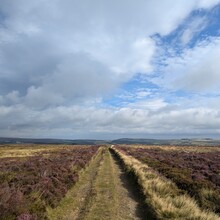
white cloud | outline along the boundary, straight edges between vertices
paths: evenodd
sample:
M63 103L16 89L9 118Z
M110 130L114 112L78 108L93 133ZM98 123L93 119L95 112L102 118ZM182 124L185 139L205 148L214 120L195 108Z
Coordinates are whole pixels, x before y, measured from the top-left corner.
M106 138L110 138L117 133L120 135L139 135L142 137L147 134L168 134L172 135L180 133L185 134L220 134L220 113L219 108L197 106L194 103L194 107L188 108L184 108L184 103L179 106L166 103L164 100L153 100L147 103L137 103L137 105L129 106L121 108L103 108L79 106L76 105L67 107L64 106L49 108L43 111L30 109L24 106L18 105L13 108L11 107L0 107L0 114L1 118L0 133L9 136L15 136L38 137L39 134L44 137L57 137L76 138L81 137L85 138L91 135L96 138L100 138L104 133Z
M188 1L182 0L152 1L140 0L136 1L116 0L109 1L89 0L82 1L58 0L51 1L47 0L32 1L20 0L0 0L0 136L34 136L75 137L83 136L96 133L96 138L103 132L110 133L117 132L121 133L148 132L165 132L169 130L177 131L187 127L190 131L197 128L200 120L206 119L211 114L213 118L210 127L217 127L218 117L218 111L214 109L202 110L196 107L189 110L175 110L176 106L171 106L161 98L145 101L141 100L151 95L148 91L138 91L132 97L143 101L121 108L104 108L98 107L103 97L107 95L121 84L126 82L137 73L149 74L153 69L152 58L156 52L156 45L151 36L157 33L163 36L168 34L175 30L194 9L203 8L210 8L220 2L215 0L194 0ZM177 58L168 60L169 65L167 70L166 81L183 88L199 90L205 88L216 87L219 79L217 57L219 57L218 40L213 43L199 45L193 50L186 51L182 58ZM192 36L192 27L183 37L186 43ZM199 119L192 124L191 120L196 113ZM206 56L210 57L204 64L200 60ZM171 80L177 70L180 75ZM186 113L188 120L182 121ZM198 78L202 80L198 84ZM196 24L199 29L200 24Z
M198 45L191 49L185 49L183 53L179 56L168 58L166 59L167 66L164 70L164 74L154 81L162 86L170 89L179 90L179 89L197 92L206 93L216 93L220 92L219 79L220 81L220 65L219 61L220 53L220 38L216 37L216 38L207 39L199 43Z
M204 29L208 23L207 20L207 18L203 17L194 17L192 21L191 22L187 24L187 26L184 30L181 36L181 42L185 45L189 43L195 35Z
M130 108L138 109L142 109L142 110L146 109L148 111L155 111L160 110L167 106L169 104L167 103L162 99L148 99L146 100L145 100L137 102L134 103L129 105Z
M210 1L204 0L199 0L198 3L199 6L203 8L210 8L216 5L217 3L218 5L220 1L218 0L208 0Z

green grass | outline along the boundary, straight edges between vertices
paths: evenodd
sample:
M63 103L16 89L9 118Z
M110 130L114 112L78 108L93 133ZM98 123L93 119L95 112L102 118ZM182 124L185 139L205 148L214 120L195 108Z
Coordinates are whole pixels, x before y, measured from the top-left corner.
M110 155L109 151L106 151L101 165L99 168L97 179L96 179L94 187L94 191L95 195L93 199L92 204L85 219L96 220L102 220L113 219L111 220L117 219L117 209L119 201L117 201L116 196L116 182L115 178L114 169L112 166L112 159Z

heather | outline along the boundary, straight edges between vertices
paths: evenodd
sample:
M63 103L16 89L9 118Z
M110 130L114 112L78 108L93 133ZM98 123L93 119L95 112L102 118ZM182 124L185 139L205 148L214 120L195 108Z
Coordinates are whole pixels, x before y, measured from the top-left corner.
M195 198L200 207L210 210L220 214L220 152L215 150L205 151L187 151L187 146L181 150L166 150L161 147L138 148L126 147L119 147L119 149L126 153L145 163L157 171L162 175L171 180L177 185L179 189L186 191L191 197Z
M37 151L32 156L12 157L7 157L1 158L0 165L0 219L44 219L45 215L46 207L56 207L67 192L76 182L78 179L80 170L85 167L92 157L97 151L98 147L69 147L63 146L65 147L58 147L54 150L46 151Z

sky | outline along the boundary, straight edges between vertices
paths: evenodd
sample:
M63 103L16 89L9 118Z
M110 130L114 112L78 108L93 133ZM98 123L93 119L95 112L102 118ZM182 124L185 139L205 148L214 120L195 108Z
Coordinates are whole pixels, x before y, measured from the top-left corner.
M128 137L133 138L169 138L220 137L220 0L147 0L84 0L80 1L72 0L40 0L36 1L18 0L0 0L0 137L51 138L78 139L112 139Z

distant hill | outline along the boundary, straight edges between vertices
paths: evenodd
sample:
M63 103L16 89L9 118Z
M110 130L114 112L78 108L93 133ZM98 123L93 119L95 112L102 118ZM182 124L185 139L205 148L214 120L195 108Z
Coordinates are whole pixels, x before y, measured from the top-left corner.
M134 144L153 145L184 145L191 146L189 145L198 146L220 146L220 140L210 139L212 138L196 139L186 139L188 138L182 139L141 139L125 138L114 140L103 140L81 139L72 140L64 139L39 139L17 138L10 138L0 137L0 144L19 144L23 143L30 144L58 144L79 145L96 145L115 144L113 145L121 144L125 144L130 145Z
M21 138L1 138L0 136L0 144L17 144L21 143L34 144L61 144L78 145L97 145L106 144L110 143L107 141L97 140L81 139L83 140L77 139L77 140L59 139L39 139Z
M144 144L153 145L162 144L166 144L166 145L170 143L170 141L169 140L165 140L149 139L137 139L127 138L124 138L120 139L114 140L110 143L115 144Z
M192 146L190 145L197 146L220 146L220 140L210 139L212 138L196 139L186 139L188 138L182 139L138 139L126 138L122 138L124 139L119 139L111 141L112 144L126 144L130 145L133 144L137 144L156 145L176 145Z
M37 139L21 138L6 138L2 137L4 138L0 138L0 144L12 144L27 143L44 144L60 144L67 143L67 145L70 141L69 140L55 139Z

